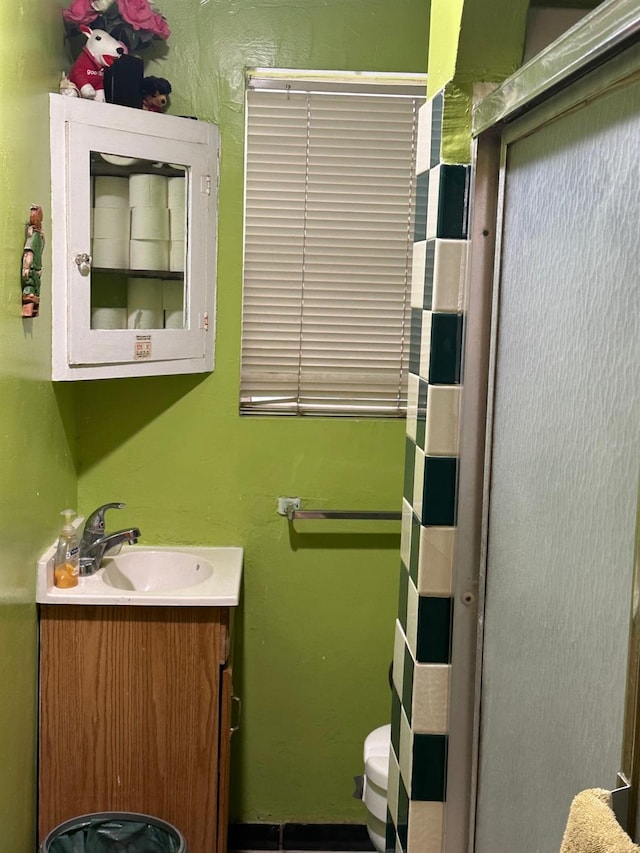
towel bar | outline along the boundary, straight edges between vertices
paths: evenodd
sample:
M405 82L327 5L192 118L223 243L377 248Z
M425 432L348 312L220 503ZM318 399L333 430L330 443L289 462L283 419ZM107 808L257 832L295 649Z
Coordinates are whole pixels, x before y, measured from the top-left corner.
M403 514L399 511L363 511L341 510L326 510L322 509L310 510L305 510L288 508L287 513L287 517L289 521L300 519L333 519L356 520L401 520Z

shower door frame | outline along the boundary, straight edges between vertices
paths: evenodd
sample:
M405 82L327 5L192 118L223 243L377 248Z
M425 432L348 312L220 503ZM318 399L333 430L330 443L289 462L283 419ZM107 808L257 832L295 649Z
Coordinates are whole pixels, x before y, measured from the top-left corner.
M478 785L479 733L492 429L503 206L508 145L597 95L640 75L640 11L635 0L621 0L594 11L477 105L474 112L469 264L466 292L462 406L460 436L460 466L454 584L455 601L452 647L448 774L445 818L444 853L473 853L475 845L475 816ZM627 819L627 830L633 837L638 807L640 696L640 497L639 493L630 617L629 644L622 751L618 783L629 788L618 818Z

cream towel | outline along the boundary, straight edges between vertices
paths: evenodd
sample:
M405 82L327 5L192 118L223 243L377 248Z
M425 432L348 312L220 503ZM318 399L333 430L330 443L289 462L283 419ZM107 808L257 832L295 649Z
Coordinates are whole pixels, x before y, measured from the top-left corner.
M561 847L560 853L638 853L640 847L634 844L618 822L611 807L611 793L603 789L589 789L580 793L573 799Z

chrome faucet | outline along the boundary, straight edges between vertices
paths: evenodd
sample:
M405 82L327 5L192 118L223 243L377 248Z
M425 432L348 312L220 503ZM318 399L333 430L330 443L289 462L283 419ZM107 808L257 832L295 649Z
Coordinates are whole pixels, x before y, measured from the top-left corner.
M137 527L120 530L110 534L105 533L105 514L108 509L115 508L124 508L125 504L121 502L113 502L101 506L92 512L86 520L79 548L80 576L93 575L100 567L103 557L108 550L117 553L125 542L132 544L136 543L141 534Z

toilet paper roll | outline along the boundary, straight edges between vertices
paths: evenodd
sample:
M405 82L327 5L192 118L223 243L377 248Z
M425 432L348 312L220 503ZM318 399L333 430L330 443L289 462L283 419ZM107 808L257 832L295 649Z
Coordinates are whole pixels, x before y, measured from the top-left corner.
M159 279L139 278L129 278L127 287L128 293L127 327L135 329L163 329L164 321L162 306L162 283Z
M163 240L165 241L169 239L169 211L167 208L145 207L131 207L131 236L133 239L152 240Z
M164 175L136 174L129 177L129 203L130 207L144 207L167 208L167 186L168 178Z
M118 329L127 329L127 309L123 308L99 307L92 309L91 316L91 329L103 329L107 330Z
M166 280L162 282L162 304L165 311L178 311L182 312L184 303L183 284L181 281L168 281Z
M170 234L169 236L172 241L184 241L186 230L185 209L183 205L182 207L169 208L170 218Z
M93 209L92 222L92 235L97 238L106 239L129 240L130 234L128 209L122 208L98 207Z
M96 176L94 184L94 207L129 208L129 179L117 177L100 176Z
M184 327L184 316L182 310L172 310L164 312L164 325L165 329L177 329L182 330Z
M97 267L109 269L126 269L129 265L129 249L130 241L108 238L94 238L92 242L92 264L94 268Z
M169 266L169 244L167 241L151 240L144 240L132 239L129 244L130 248L130 268L137 270L168 270Z
M176 272L184 271L185 265L185 241L172 241L170 245L169 268L172 271L178 271Z
M140 309L129 309L128 313L127 328L132 329L142 329L151 330L163 328L163 311L157 310L138 308Z
M186 180L182 177L173 177L167 179L167 192L168 196L167 206L172 209L184 209L186 197Z

